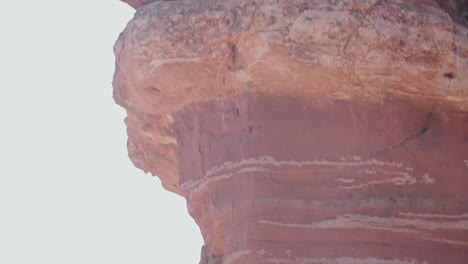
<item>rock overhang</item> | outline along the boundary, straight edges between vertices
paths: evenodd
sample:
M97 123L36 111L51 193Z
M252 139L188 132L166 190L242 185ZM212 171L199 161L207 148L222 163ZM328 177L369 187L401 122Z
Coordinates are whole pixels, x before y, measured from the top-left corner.
M325 100L350 99L377 101L392 97L430 101L467 111L468 65L467 28L454 23L444 11L429 1L345 1L332 4L321 1L208 1L160 1L140 7L115 45L117 68L114 80L114 97L129 113L130 152L136 164L148 171L169 179L174 186L178 178L177 145L171 127L172 115L191 103L216 100L235 95L254 91L287 96L321 97ZM141 160L150 158L138 154L137 142L149 136L164 154L150 162ZM142 127L142 116L152 121ZM144 164L159 164L156 169Z
M468 199L463 188L468 182L468 28L454 21L435 1L303 1L233 1L207 0L203 1L159 1L140 6L134 18L120 36L114 48L117 60L113 85L115 101L127 110L128 154L137 167L160 177L164 188L186 197L189 211L199 225L205 240L201 263L375 263L422 263L442 258L451 263L461 263L467 259ZM380 259L368 257L369 250L380 254ZM301 245L288 250L288 243ZM418 254L423 247L428 258ZM366 229L365 234L355 230Z

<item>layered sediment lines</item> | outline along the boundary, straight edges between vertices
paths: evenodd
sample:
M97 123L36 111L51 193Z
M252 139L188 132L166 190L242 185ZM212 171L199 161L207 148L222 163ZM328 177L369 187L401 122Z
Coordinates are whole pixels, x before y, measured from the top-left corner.
M181 186L191 214L198 222L212 256L223 256L223 263L462 263L468 260L468 195L465 190L468 183L468 168L463 160L468 154L468 113L402 101L389 101L374 105L357 101L338 101L326 106L320 106L316 102L287 97L275 97L255 94L239 96L219 103L205 103L189 106L175 116L176 130L180 150Z
M130 2L138 11L114 46L117 59L114 81L114 99L127 110L128 144L130 157L136 166L161 178L164 187L185 197L190 213L199 226L205 240L200 264L274 263L283 264L320 264L362 263L393 264L468 263L468 90L468 30L459 16L464 3L455 1L451 11L432 0L396 1L319 1L293 0L289 1L259 0L247 1L182 1Z

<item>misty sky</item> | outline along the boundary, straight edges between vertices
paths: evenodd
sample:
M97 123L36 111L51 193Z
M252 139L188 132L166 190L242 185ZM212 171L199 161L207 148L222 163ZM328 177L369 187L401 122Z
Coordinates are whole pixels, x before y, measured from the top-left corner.
M111 82L114 68L113 44L135 11L118 0L38 0L9 1L0 2L0 228L0 263L95 264L145 263L192 264L198 263L202 241L198 228L187 212L184 199L162 189L159 180L134 168L127 156L125 127L123 121L126 112L113 102Z

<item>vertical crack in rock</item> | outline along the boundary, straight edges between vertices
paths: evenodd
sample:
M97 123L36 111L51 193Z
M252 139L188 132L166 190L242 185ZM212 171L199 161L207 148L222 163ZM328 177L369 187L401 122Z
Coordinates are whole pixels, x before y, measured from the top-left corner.
M243 66L239 65L239 56L238 52L237 47L234 43L229 43L230 53L230 64L229 62L228 69L231 71L235 71L241 69L242 67Z
M347 37L344 45L343 46L343 52L346 56L346 52L350 42L357 34L360 28L364 25L365 21L372 13L378 6L382 5L385 1L386 0L377 0L373 5L365 10L360 16L360 21L358 26L357 26L353 29L351 34Z

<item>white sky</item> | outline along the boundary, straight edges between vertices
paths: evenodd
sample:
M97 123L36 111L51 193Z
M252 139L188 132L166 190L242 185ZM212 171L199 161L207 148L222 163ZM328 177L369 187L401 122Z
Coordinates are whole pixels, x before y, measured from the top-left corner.
M198 263L202 241L198 228L187 212L184 199L162 189L159 180L134 168L127 156L124 120L125 112L113 102L111 82L114 69L114 57L112 49L115 40L133 15L134 10L117 0L3 0L0 4L0 263L94 264L147 263L189 264Z

